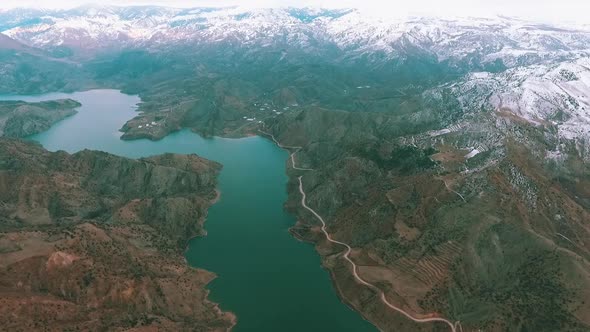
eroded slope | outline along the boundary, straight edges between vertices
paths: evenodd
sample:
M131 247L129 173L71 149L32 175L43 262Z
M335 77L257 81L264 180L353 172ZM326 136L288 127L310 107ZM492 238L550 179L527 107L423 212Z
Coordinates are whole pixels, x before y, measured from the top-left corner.
M189 330L223 331L233 325L233 315L220 311L215 304L208 301L205 286L215 276L210 272L188 268L182 256L182 251L188 238L201 232L206 210L216 196L215 187L219 164L194 156L167 155L135 161L100 152L84 151L71 155L64 152L51 153L34 144L10 139L0 139L0 152L0 325L10 330L122 330L149 327L172 331Z

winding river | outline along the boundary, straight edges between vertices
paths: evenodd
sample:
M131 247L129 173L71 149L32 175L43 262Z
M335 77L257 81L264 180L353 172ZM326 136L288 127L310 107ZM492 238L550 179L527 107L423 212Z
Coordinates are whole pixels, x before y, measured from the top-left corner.
M186 255L189 264L214 272L220 276L210 284L210 298L220 304L221 309L234 312L239 319L234 331L376 331L373 326L339 300L329 278L328 272L321 268L320 259L311 245L299 242L289 234L288 229L295 222L294 218L283 210L283 203L287 200L285 163L290 155L270 141L257 136L239 139L212 138L207 140L187 130L172 134L157 142L146 140L122 141L118 130L128 120L135 116L139 97L122 94L116 90L92 90L70 94L54 93L36 96L1 96L0 99L38 101L62 98L72 98L82 103L79 113L56 124L48 131L31 137L50 151L63 150L73 153L85 149L100 150L127 157L136 158L169 152L178 153L196 153L203 157L220 162L224 166L219 178L220 200L210 208L205 227L209 235L191 240Z

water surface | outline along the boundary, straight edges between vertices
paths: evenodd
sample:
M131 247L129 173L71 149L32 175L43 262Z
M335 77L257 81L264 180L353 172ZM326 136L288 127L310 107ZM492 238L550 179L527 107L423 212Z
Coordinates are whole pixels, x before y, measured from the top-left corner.
M234 312L239 319L235 331L277 332L284 331L372 331L376 329L339 300L331 283L328 272L321 268L320 259L311 245L299 242L288 233L288 228L295 222L294 218L283 210L283 203L287 200L285 164L289 154L262 137L235 139L213 138L207 140L187 130L172 134L157 143L147 140L121 141L119 129L125 122L135 116L140 98L123 94L115 90L93 90L71 94L55 93L37 96L2 96L0 99L39 101L60 98L72 98L82 103L79 113L56 124L48 131L31 137L50 151L63 150L73 153L85 149L93 149L133 158L144 157L167 152L188 154L195 153L203 157L220 162L224 166L219 178L219 188L222 193L221 200L210 208L205 227L209 235L191 240L186 256L190 265L214 272L220 276L209 285L212 300L219 303L222 309Z

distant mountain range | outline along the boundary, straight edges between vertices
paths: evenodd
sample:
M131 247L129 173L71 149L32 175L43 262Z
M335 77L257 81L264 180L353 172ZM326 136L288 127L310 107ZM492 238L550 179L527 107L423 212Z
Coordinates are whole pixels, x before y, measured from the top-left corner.
M247 10L239 8L198 8L180 9L150 6L132 7L100 6L84 6L68 10L13 9L0 12L0 48L16 51L51 61L47 68L53 68L56 61L86 64L115 57L115 66L110 69L113 73L155 71L170 66L164 58L173 57L179 63L191 62L190 54L205 62L217 62L224 67L235 65L234 71L245 71L244 66L282 68L320 64L330 67L349 68L342 73L359 83L349 89L372 85L370 80L379 77L382 84L397 82L406 89L416 85L423 90L428 87L434 91L449 83L465 108L508 108L531 123L551 122L558 126L558 137L576 141L586 158L590 158L589 145L583 142L589 141L590 110L590 26L552 26L505 17L472 19L413 18L389 20L367 16L354 9L331 10L308 8L284 8ZM131 51L148 52L128 64L124 54ZM105 70L101 66L99 77L105 76ZM486 90L486 98L482 99L481 90ZM5 65L7 72L16 68Z
M59 76L64 63L85 65L99 61L97 77L113 75L135 76L172 67L179 67L179 76L192 61L191 55L208 65L216 63L223 68L234 65L235 79L250 68L274 68L266 72L292 67L317 65L342 69L338 85L349 76L349 90L378 85L371 81L378 77L380 84L419 90L427 97L449 87L465 110L486 108L507 109L532 124L551 123L557 126L557 136L566 140L575 141L585 159L590 160L590 38L590 26L554 26L505 17L450 19L424 17L388 20L364 15L356 9L331 10L308 8L243 9L239 8L196 8L182 9L150 6L124 7L91 5L67 10L12 9L0 12L0 49L11 50L48 61L49 77ZM11 58L4 63L5 72L15 72L13 76L25 81L19 66L9 65ZM312 80L331 89L346 89L346 85L330 88L335 82L322 82L326 77L319 77ZM58 86L69 86L59 78ZM125 56L126 52L141 52L134 55ZM111 63L108 69L103 68L103 63Z
M260 48L280 48L287 52L293 49L311 54L323 54L332 56L341 61L366 61L377 63L394 59L403 59L406 54L418 52L440 61L473 61L483 64L495 64L499 59L507 67L536 63L557 58L565 59L586 56L590 53L590 26L558 27L501 17L494 19L461 19L415 18L391 20L368 17L355 10L327 10L290 8L246 10L238 8L211 8L177 9L158 7L128 7L87 6L74 9L53 11L29 9L8 10L0 13L0 32L27 45L42 48L68 47L75 52L92 50L96 52L134 47L159 49L173 44L208 45L229 44L247 49Z

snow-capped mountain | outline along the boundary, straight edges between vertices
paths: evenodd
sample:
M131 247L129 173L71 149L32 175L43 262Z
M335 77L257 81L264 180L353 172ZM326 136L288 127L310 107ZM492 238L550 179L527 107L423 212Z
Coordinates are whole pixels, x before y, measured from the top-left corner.
M441 61L473 61L492 64L499 59L505 67L537 63L554 59L572 59L590 55L590 29L586 27L556 27L507 18L483 19L461 19L415 18L389 20L367 16L356 10L327 10L280 8L270 9L210 8L179 9L159 7L128 7L87 6L74 9L57 11L16 10L0 13L3 33L23 43L40 48L62 46L78 49L99 49L137 47L155 47L173 44L211 44L227 42L238 44L242 47L267 47L287 45L311 52L330 47L340 51L339 56L343 59L379 61L403 58L409 53L419 52Z
M444 70L452 70L452 78L425 92L435 95L443 89L449 90L466 113L481 109L510 113L532 125L549 125L556 129L558 139L574 142L583 157L590 160L590 99L590 26L553 26L504 17L448 19L423 17L390 20L368 16L355 9L333 10L284 8L264 9L218 8L191 8L85 6L69 10L45 10L23 9L0 12L0 28L8 38L4 45L22 45L49 50L63 48L70 50L73 56L128 49L149 50L156 53L160 50L174 50L175 46L218 50L219 54L235 54L250 59L262 59L264 54L273 56L271 63L278 63L287 56L291 61L310 55L318 56L328 63L342 64L359 63L375 72L419 59L420 65L407 66L412 78L420 70L430 71L428 64L444 64ZM230 55L223 61L240 61ZM452 128L462 128L457 123Z
M446 128L425 133L420 139L427 141L434 138L443 141L454 134L455 147L471 152L465 157L468 159L479 153L492 150L500 151L504 149L505 139L510 136L525 144L532 144L541 137L542 145L534 148L539 158L548 158L561 163L568 154L573 153L585 161L590 161L590 59L582 58L576 60L516 67L498 73L480 72L473 72L460 79L426 91L422 95L433 105L442 105L443 109L448 107L444 102L450 95L458 104L458 108L465 112L459 121L449 123ZM535 139L531 139L530 133L524 133L520 127L533 129L541 135Z

